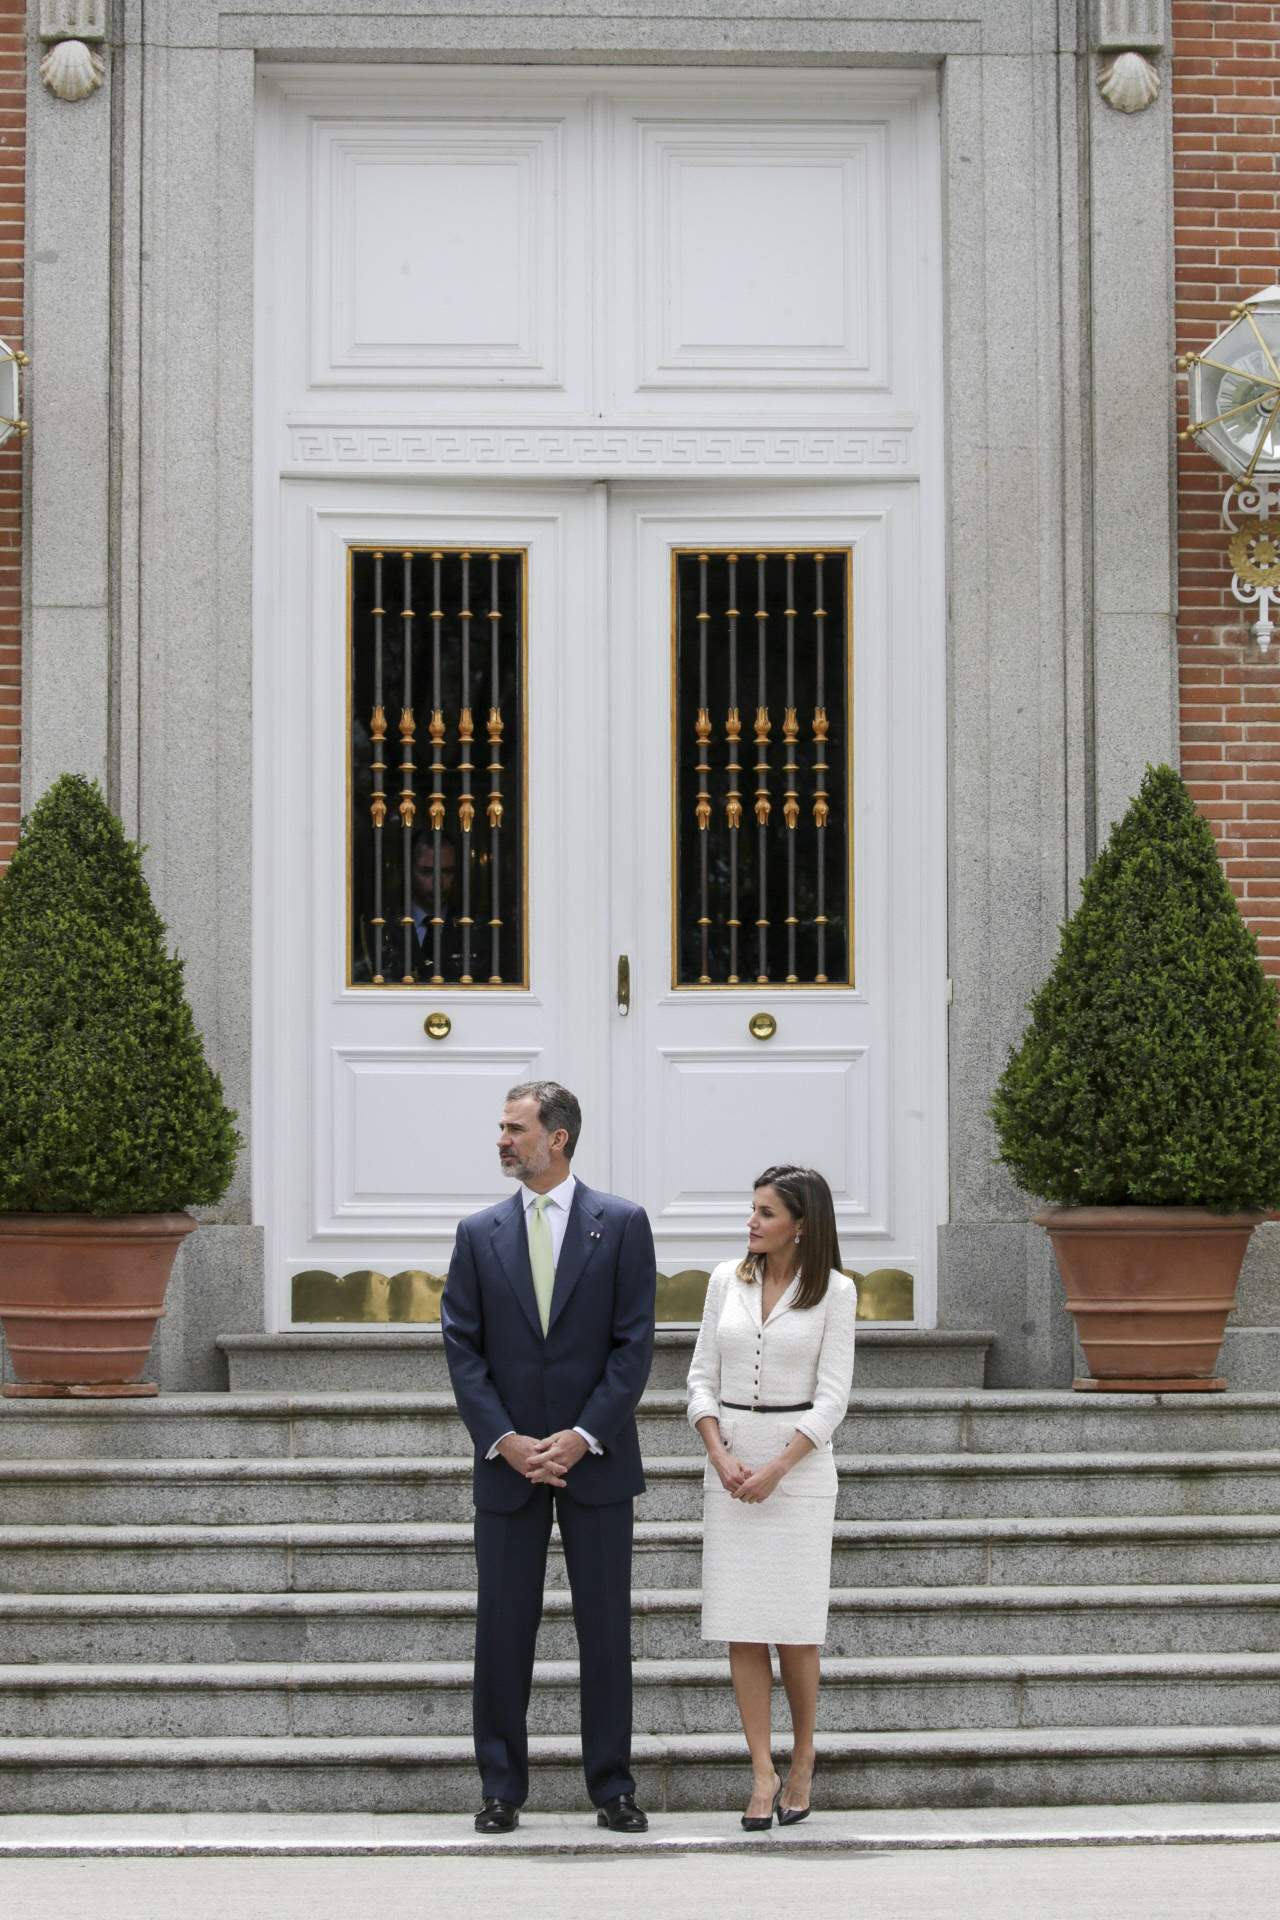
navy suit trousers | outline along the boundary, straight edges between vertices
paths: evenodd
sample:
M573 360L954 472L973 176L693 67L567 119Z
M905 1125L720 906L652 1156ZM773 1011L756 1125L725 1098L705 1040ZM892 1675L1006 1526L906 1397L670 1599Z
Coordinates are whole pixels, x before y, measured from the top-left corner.
M564 1549L579 1650L581 1728L584 1770L590 1800L597 1806L636 1787L630 1767L632 1711L631 1600L632 1500L588 1506L551 1487L537 1486L531 1498L513 1512L475 1511L475 1538L478 1578L478 1607L473 1696L473 1727L483 1793L522 1806L528 1795L528 1712L537 1635L543 1608L546 1560L554 1507Z

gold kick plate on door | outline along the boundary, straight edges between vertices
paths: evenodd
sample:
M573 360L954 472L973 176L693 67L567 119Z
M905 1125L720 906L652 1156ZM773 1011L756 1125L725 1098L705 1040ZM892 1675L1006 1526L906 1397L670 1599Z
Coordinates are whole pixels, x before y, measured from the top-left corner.
M616 992L617 1008L620 1015L624 1017L629 1014L631 1002L631 985L629 956L623 954L618 957Z

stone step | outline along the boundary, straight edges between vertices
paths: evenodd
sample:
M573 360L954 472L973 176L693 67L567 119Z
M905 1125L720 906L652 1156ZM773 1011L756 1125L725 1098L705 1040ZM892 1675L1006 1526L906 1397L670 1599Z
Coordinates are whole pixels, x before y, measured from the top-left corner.
M149 1401L0 1400L0 1460L143 1459L469 1457L471 1444L448 1392L165 1395ZM1264 1395L1079 1395L1068 1392L868 1391L856 1395L837 1439L838 1452L879 1455L1262 1451L1272 1445L1280 1431L1280 1397ZM642 1442L647 1458L688 1455L699 1444L686 1423L684 1391L653 1388L639 1410Z
M369 1330L354 1327L347 1331L222 1336L217 1342L226 1359L231 1393L343 1391L445 1391L449 1385L442 1338L437 1328ZM990 1331L899 1328L862 1323L857 1332L856 1388L982 1388L987 1355L996 1335ZM684 1388L697 1328L659 1328L649 1384L656 1388Z
M0 1526L0 1593L188 1593L457 1590L474 1580L472 1529L469 1524L416 1522L393 1525L129 1526ZM1268 1583L1280 1581L1280 1517L1265 1515L1100 1517L1096 1518L837 1521L833 1546L832 1585L900 1587L996 1586ZM701 1524L639 1521L635 1534L634 1580L643 1589L695 1588L701 1577ZM564 1564L553 1534L548 1584L564 1587Z
M471 1662L432 1660L394 1663L56 1664L0 1667L0 1738L100 1739L469 1736L471 1725ZM1006 1728L1280 1725L1280 1654L1134 1654L824 1658L818 1728L835 1734ZM739 1725L727 1659L636 1660L633 1671L635 1730L642 1734L735 1734ZM537 1664L529 1710L530 1732L571 1738L579 1723L579 1671L576 1659ZM775 1728L784 1735L790 1722L781 1686L774 1693Z
M398 1591L215 1593L0 1594L0 1664L92 1662L411 1661L428 1653L441 1660L468 1660L474 1645L474 1590ZM1031 1587L835 1588L831 1596L827 1652L830 1657L895 1658L922 1655L1280 1652L1280 1583L1200 1586ZM637 1659L702 1659L709 1649L700 1636L700 1597L695 1589L653 1589L633 1594L633 1645ZM555 1587L547 1593L539 1644L540 1657L550 1661L577 1657L569 1593Z
M827 1810L1274 1801L1280 1798L1280 1726L1204 1726L1176 1728L1077 1727L819 1734L815 1804ZM268 1806L275 1812L461 1812L475 1808L478 1790L469 1738L441 1735L417 1737L210 1739L0 1739L0 1801L8 1813L246 1811ZM670 1809L739 1811L748 1774L740 1731L735 1734L639 1735L632 1748L639 1796L652 1813ZM544 1735L531 1738L532 1788L529 1811L581 1809L587 1805L576 1739Z
M0 1466L0 1511L10 1525L201 1524L235 1526L409 1521L468 1522L473 1512L471 1462L410 1456L355 1460L314 1456L304 1459L7 1461ZM1280 1451L1215 1454L1105 1454L840 1456L837 1517L876 1520L907 1514L921 1520L961 1517L1274 1514L1280 1512ZM637 1509L650 1522L696 1521L702 1513L705 1456L667 1456L646 1464L647 1490ZM793 1498L784 1485L772 1498Z

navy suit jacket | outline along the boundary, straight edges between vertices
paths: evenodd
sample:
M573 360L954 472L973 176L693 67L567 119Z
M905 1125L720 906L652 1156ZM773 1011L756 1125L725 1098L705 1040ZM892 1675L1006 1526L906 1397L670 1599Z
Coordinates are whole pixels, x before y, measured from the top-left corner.
M478 1509L513 1512L532 1498L533 1486L499 1457L487 1460L488 1451L506 1431L541 1437L579 1425L594 1436L604 1452L587 1455L568 1472L566 1492L587 1505L622 1501L645 1490L635 1412L649 1375L654 1341L656 1294L655 1252L647 1216L641 1207L578 1182L559 1255L547 1334L542 1333L530 1265L522 1192L464 1220L458 1230L440 1311L449 1374L460 1413L475 1444L474 1497Z

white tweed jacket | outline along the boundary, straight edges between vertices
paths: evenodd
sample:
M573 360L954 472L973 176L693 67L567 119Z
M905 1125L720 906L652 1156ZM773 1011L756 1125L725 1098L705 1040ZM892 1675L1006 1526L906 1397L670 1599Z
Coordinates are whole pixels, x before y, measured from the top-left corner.
M826 1296L815 1308L800 1310L794 1304L797 1281L793 1280L762 1325L762 1286L739 1279L736 1259L717 1264L710 1275L701 1325L688 1377L688 1419L692 1426L708 1415L719 1418L723 1401L774 1408L812 1400L811 1410L796 1414L795 1425L818 1449L828 1447L846 1412L854 1370L856 1288L848 1275L832 1270Z

